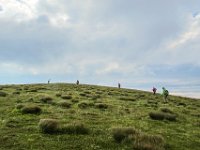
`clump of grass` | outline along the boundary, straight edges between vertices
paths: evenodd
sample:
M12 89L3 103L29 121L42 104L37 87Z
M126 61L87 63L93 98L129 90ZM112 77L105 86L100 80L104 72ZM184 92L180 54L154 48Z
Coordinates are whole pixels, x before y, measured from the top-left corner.
M72 99L71 102L76 103L78 103L80 101L76 99Z
M85 93L81 93L78 95L86 97L88 95Z
M108 107L108 105L103 103L96 103L95 106L96 108L103 109L107 109Z
M93 99L91 100L96 100L102 97L99 95L95 95L91 97Z
M44 95L46 96L42 96L40 99L41 102L46 103L52 103L53 99L52 97L48 96Z
M173 111L168 108L160 108L160 111L165 113L169 113L173 114Z
M132 144L134 150L164 150L164 144L165 146L164 138L162 136L158 135L148 135L144 133L140 132L137 130L133 128L129 127L124 127L126 128L115 128L112 130L112 134L115 141L115 142L120 143L124 142L122 143Z
M16 128L21 126L19 119L12 118L10 119L5 121L5 126L11 128Z
M112 134L114 139L117 143L121 143L121 142L129 139L129 137L134 135L138 133L139 132L134 129L135 128L128 127L124 127L126 128L113 128L112 130Z
M156 120L164 120L165 117L164 113L156 112L150 112L149 115L151 119Z
M186 103L180 102L176 105L178 106L182 106L186 107L188 105L184 104Z
M61 97L63 95L60 93L56 93L56 97Z
M136 99L131 97L120 97L120 100L127 101L136 101Z
M157 105L159 103L157 101L153 100L148 100L148 102L147 100L148 104L153 104Z
M42 110L39 106L33 105L27 106L29 105L25 106L21 109L21 110L23 114L39 114L43 111Z
M169 121L176 121L176 115L168 113L158 112L150 112L149 115L151 119L156 120L164 120L165 119Z
M19 95L21 93L19 91L15 91L14 93L13 91L13 95Z
M64 108L71 108L71 106L72 104L68 102L64 101L63 101L59 103L59 107L60 106Z
M91 106L95 106L93 105L95 104L86 102L82 102L78 104L78 107L83 109L87 108Z
M27 92L34 92L34 93L39 91L36 89L31 89Z
M89 91L84 91L85 94L91 94L91 92Z
M61 98L64 99L72 99L72 96L68 95L62 95Z
M165 119L169 121L176 121L177 116L173 114L166 113L165 115Z
M6 97L7 95L7 93L2 91L0 91L0 97Z
M145 134L141 133L143 134L139 134L136 136L132 137L133 139L133 146L134 150L164 150L164 148L165 142L163 137L159 135L149 135Z
M53 119L41 119L38 125L41 132L44 133L50 134L55 133L59 131L59 122L57 120Z
M16 107L16 109L21 109L25 106L22 104L17 104Z
M89 134L89 130L90 131L88 127L86 127L83 123L75 122L76 123L69 124L61 128L61 131L68 134Z

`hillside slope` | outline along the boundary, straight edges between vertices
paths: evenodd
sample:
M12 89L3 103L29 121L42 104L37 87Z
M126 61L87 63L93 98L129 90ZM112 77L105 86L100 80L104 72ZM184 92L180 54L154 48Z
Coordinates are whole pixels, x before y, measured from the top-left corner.
M200 146L200 100L171 96L168 103L163 103L163 97L159 94L154 95L151 93L134 90L86 85L81 85L77 86L72 84L36 84L34 85L18 85L0 86L0 150L25 150L29 149L38 150L103 150L143 149L150 150L158 149L181 150L198 150ZM45 122L52 121L54 124L47 126L41 124ZM42 122L41 119L49 119Z

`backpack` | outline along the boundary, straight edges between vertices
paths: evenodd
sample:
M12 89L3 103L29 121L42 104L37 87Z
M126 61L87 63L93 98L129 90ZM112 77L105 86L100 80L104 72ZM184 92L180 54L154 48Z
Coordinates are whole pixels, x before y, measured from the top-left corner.
M164 94L168 96L169 94L168 90L165 90Z

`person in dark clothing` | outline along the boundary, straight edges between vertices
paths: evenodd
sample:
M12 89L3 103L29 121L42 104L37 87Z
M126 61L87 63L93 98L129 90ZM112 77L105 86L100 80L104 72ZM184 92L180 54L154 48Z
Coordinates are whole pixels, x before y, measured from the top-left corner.
M76 85L79 85L79 80L77 80Z
M118 88L120 89L121 88L121 84L119 82L118 84Z
M154 95L155 95L157 90L154 86L152 90Z

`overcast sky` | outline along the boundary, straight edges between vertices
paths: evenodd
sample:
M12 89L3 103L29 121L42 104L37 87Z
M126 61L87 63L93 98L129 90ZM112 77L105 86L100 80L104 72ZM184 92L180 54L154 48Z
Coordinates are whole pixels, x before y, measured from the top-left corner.
M78 78L81 83L96 84L114 86L119 82L125 87L149 90L154 86L160 88L165 85L171 92L194 95L194 92L199 93L200 83L200 0L104 0L0 0L0 84L46 82L50 79L54 82L75 82Z

